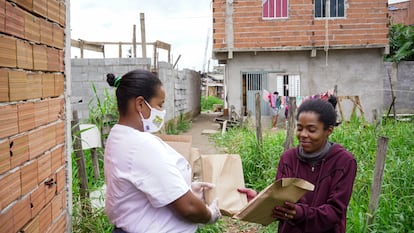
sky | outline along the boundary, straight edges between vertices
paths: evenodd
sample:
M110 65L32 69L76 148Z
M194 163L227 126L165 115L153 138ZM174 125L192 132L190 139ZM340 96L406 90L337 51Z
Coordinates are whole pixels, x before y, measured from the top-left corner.
M145 13L145 30L147 43L155 42L157 40L171 44L171 62L173 65L180 55L181 55L176 68L182 69L186 68L198 71L211 70L216 61L211 60L212 52L212 0L133 0L70 0L70 18L71 38L76 40L81 39L86 41L105 42L132 42L133 29L133 25L136 24L136 37L137 42L141 42L140 13ZM105 46L105 58L118 57L118 46ZM103 54L84 50L84 58L102 58ZM168 56L166 50L160 49L159 51L160 61L168 61ZM71 48L71 57L80 57L79 49ZM147 56L152 57L153 46L147 46ZM127 56L128 50L131 46L123 46L123 57ZM137 46L137 57L141 57L141 47ZM208 49L206 54L206 44Z

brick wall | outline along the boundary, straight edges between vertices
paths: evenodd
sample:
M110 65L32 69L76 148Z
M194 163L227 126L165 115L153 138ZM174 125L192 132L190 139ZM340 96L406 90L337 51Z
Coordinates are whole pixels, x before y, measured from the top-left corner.
M232 9L227 15L232 15L233 39L234 51L238 50L276 48L282 49L285 47L324 47L326 32L324 19L315 19L313 11L313 1L309 0L289 0L288 19L268 20L263 20L261 10L261 1L253 0L236 0L231 4L224 0L213 0L213 50L225 50L232 46L227 44L227 37L225 28L226 18L226 7ZM387 11L387 0L348 0L346 5L344 18L332 19L328 20L328 33L329 45L334 47L353 46L362 46L388 45Z
M389 4L390 8L389 9L389 13L390 19L392 24L398 24L400 23L406 25L414 25L414 3L412 0L408 0L408 1L401 2L393 4Z
M0 188L0 232L66 232L66 174L64 104L64 58L66 7L64 0L0 0Z

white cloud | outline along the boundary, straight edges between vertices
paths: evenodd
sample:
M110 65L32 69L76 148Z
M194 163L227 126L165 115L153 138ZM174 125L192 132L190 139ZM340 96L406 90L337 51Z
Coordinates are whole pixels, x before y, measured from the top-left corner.
M140 13L145 13L145 19L146 41L151 42L158 40L171 44L172 48L171 53L174 61L181 55L178 65L179 69L188 68L196 70L202 70L205 55L205 48L207 40L207 33L209 30L209 44L207 54L207 59L211 59L211 53L212 41L211 37L212 17L211 0L199 0L195 3L194 0L156 0L152 1L144 0L137 0L133 1L127 0L71 0L71 27L72 39L82 39L88 41L103 41L107 42L132 41L133 24L137 26L137 42L141 42L140 27ZM115 48L106 48L106 57L118 57L118 49L115 45ZM85 57L92 56L99 57L99 54L89 52L85 52ZM152 56L152 46L147 47L147 54ZM160 58L165 61L167 60L166 56L160 51ZM79 56L79 52L72 50L72 56ZM141 52L140 47L136 51ZM123 49L127 51L128 47ZM124 56L127 52L123 52Z

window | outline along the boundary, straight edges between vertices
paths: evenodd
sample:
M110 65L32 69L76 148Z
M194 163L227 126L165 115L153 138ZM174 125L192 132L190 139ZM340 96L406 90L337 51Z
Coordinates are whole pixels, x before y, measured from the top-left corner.
M262 14L264 19L287 18L287 8L288 0L262 0Z
M315 0L315 18L334 17L344 17L344 0Z

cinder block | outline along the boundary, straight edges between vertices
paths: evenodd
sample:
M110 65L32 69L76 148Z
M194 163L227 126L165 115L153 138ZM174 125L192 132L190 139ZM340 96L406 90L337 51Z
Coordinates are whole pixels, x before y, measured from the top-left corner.
M17 65L17 56L16 39L11 37L5 36L0 35L0 66L11 67L16 67Z
M20 197L21 193L20 176L20 170L17 170L4 176L0 178L0 187L2 187L0 190L0 209L3 209L13 201Z
M55 74L55 83L54 88L55 88L54 92L54 96L60 96L64 94L64 75L62 74ZM0 93L1 93L1 89L0 88ZM0 79L1 80L1 76ZM1 84L1 81L0 82ZM1 97L0 98L1 100ZM1 96L1 94L0 95Z
M40 19L28 12L25 12L25 25L24 29L25 37L26 39L33 42L40 43Z
M8 75L8 71L4 69L0 69L0 102L9 102L9 86Z
M27 99L27 76L25 72L19 71L9 71L9 93L10 101L14 101L25 100Z
M17 66L18 68L27 69L33 69L33 52L32 45L26 42L21 40L17 40Z
M49 152L47 152L38 158L38 183L44 182L47 178L51 176L51 153Z
M0 142L0 175L5 172L9 170L10 170L10 153L9 140L7 139Z
M64 29L57 24L54 24L52 25L53 29L53 46L57 48L62 49L64 48L65 37L64 34Z
M42 125L44 125L48 123L49 114L48 113L48 102L47 100L43 100L39 102L35 102L35 126L38 127Z
M47 230L51 224L52 223L51 208L51 204L49 204L40 212L39 217L40 232L47 232Z
M47 69L47 56L46 47L41 45L33 45L33 56L34 68L35 70L39 70L46 71Z
M5 19L6 3L5 5L6 1L4 0L0 0L0 32L5 32Z
M47 18L47 0L35 0L33 3L33 11L36 13L41 15L45 18Z
M41 74L34 73L30 73L28 74L27 75L27 99L32 99L41 98L42 96L42 78Z
M8 2L6 2L6 11L5 28L5 32L20 38L24 38L24 12L22 9L15 5Z
M31 193L30 197L32 206L31 210L31 214L32 218L36 216L42 209L45 205L46 204L45 199L45 186L44 184L40 184L36 190Z
M17 105L18 109L18 118L19 132L21 133L32 129L35 128L35 112L34 103L32 102L28 102L24 103L21 103Z
M48 71L59 71L59 50L57 49L48 47L47 50L47 65Z
M0 225L0 232L12 232L14 231L13 216L13 210L11 207L10 209L3 211L5 212L0 213L0 223L3 223L1 224Z
M21 183L22 195L24 195L28 193L34 189L37 185L37 183L38 164L37 160L34 160L29 163L21 167Z
M66 24L66 7L65 2L61 1L59 4L59 24L63 26L63 28Z
M37 217L33 219L27 224L27 225L23 227L22 232L33 233L40 233L40 231L39 218Z
M20 230L31 218L30 198L26 196L26 198L19 200L13 207L13 211L14 215L13 218L14 228L14 232L19 232Z
M50 97L54 96L54 85L55 81L54 74L48 73L44 73L46 74L42 74L42 96L43 98Z
M4 106L0 106L0 139L3 138L13 135L18 133L18 123L17 106L15 105L6 105Z
M40 19L40 37L41 43L51 46L53 45L53 30L52 23L51 23L46 20L42 19Z
M28 143L29 145L29 139L27 134L19 136L11 138L10 137L11 163L11 168L14 168L20 165L29 160L29 148Z

